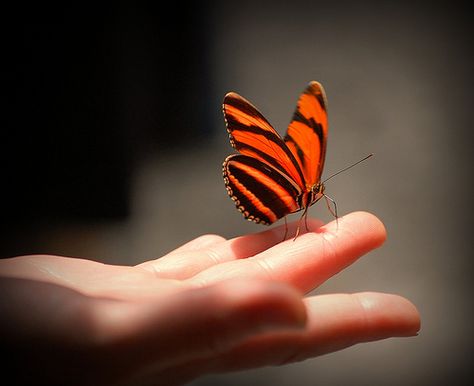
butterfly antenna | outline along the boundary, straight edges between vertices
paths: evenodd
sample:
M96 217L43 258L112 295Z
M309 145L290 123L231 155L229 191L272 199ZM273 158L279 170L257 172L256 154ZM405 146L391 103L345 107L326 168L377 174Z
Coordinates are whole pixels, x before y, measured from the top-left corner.
M327 178L322 182L323 184L334 177L344 172L353 167L366 160L374 155L373 152L362 159L343 169L335 173Z

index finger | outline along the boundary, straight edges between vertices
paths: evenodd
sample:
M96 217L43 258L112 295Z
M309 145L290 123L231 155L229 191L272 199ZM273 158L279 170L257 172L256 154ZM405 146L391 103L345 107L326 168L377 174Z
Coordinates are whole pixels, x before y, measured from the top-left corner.
M191 277L211 267L216 266L231 261L244 259L257 255L263 251L274 246L282 241L286 232L290 235L295 234L298 223L298 221L288 224L288 232L285 231L285 225L283 225L260 232L246 235L227 240L215 235L208 235L202 236L190 242L168 254L158 259L148 261L140 264L139 267L148 271L152 271L160 278L169 278L183 280ZM309 220L311 229L316 229L323 223L318 220Z
M191 280L197 284L204 285L237 277L256 278L268 280L284 281L305 292L312 290L332 276L354 262L357 258L378 247L385 241L386 231L381 221L372 214L364 212L354 212L315 230L299 236L296 240L288 240L243 261L232 261L212 267L194 276ZM234 241L234 248L239 249L240 245Z

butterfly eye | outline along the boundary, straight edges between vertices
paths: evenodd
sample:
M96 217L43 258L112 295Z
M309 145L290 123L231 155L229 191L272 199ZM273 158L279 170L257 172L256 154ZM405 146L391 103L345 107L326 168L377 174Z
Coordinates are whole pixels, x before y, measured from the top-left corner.
M311 191L314 195L317 195L324 192L324 185L321 183L319 183L312 186Z

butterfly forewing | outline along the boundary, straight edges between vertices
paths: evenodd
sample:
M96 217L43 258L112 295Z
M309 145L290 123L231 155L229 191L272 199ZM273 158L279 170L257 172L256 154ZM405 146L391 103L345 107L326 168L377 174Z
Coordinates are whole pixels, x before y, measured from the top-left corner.
M324 164L328 126L326 100L324 89L320 83L313 81L307 87L298 100L297 106L284 139L287 145L297 160L302 171L307 185L310 186L317 184L320 180Z
M305 186L304 178L301 170L293 154L280 136L260 112L248 101L236 93L228 93L224 99L223 109L229 135L232 146L242 154L250 156L279 170L280 172L285 174L301 187Z

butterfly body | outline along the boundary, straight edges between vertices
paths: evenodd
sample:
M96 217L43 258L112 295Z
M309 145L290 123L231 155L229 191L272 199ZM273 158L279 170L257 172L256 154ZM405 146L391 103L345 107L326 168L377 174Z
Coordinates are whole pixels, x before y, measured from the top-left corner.
M320 181L324 163L327 138L327 121L326 98L322 84L312 81L301 95L286 134L283 139L259 111L248 101L236 93L228 93L224 99L223 110L231 145L240 153L228 156L223 165L223 174L227 192L246 219L263 224L271 224L289 214L303 210L305 216L308 208L324 196L324 186Z

